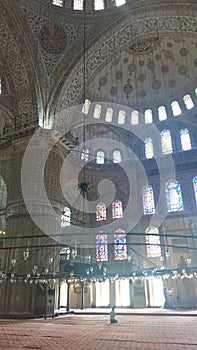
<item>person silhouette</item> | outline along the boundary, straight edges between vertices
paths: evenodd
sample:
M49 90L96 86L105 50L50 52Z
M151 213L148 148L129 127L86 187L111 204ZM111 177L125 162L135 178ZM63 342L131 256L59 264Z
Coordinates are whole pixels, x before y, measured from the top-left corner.
M117 323L118 322L115 317L116 315L116 314L113 306L112 309L109 315L110 315L110 323Z

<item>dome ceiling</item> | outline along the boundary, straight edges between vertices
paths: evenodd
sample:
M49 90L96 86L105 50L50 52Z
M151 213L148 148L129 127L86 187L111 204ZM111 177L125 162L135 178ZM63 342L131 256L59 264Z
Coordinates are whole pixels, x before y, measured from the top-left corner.
M197 77L197 40L192 36L185 36L179 34L175 35L158 36L133 42L126 49L122 50L102 68L92 81L88 84L87 95L90 100L101 101L105 100L130 106L137 107L141 104L146 105L147 108L152 106L152 104L159 104L173 98L178 98L180 94L188 93Z

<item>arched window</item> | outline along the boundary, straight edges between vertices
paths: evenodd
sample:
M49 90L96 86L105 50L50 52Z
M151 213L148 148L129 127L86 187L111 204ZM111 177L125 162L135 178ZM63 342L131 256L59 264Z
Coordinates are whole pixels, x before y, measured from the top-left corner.
M197 176L195 176L193 180L193 185L195 197L196 205L197 207Z
M126 2L126 0L115 0L116 5L117 7L120 6L124 5Z
M63 5L63 0L52 0L52 4L58 6L62 7Z
M126 234L124 230L120 229L118 229L114 235L114 259L117 260L126 260L127 258L127 249Z
M70 226L70 222L71 216L70 208L66 207L65 207L62 213L61 218L61 227L63 227Z
M145 124L149 124L153 122L153 117L152 110L150 109L146 109L144 113L145 120Z
M185 151L191 150L191 143L189 131L187 128L185 128L180 131L180 135L182 150Z
M172 111L174 116L177 116L181 114L182 112L178 101L173 101L171 104Z
M121 161L121 154L119 150L114 150L113 153L113 163L120 163Z
M84 114L88 114L91 103L88 99L86 99L82 109L82 111Z
M106 205L103 203L99 203L98 205L97 203L96 210L96 220L97 222L106 220Z
M158 109L158 113L159 121L163 121L167 119L167 115L165 106L159 106Z
M94 6L95 10L103 10L104 8L104 0L94 0Z
M184 96L183 99L184 102L187 109L189 110L193 108L194 106L194 104L190 95L188 94Z
M99 119L101 115L101 105L100 104L96 104L94 110L93 116L95 119Z
M161 141L162 153L164 154L168 154L172 153L173 149L172 148L172 143L171 134L169 130L163 130L161 133Z
M100 232L100 233L96 235L96 261L99 262L108 261L108 250L107 239L107 235Z
M160 257L161 257L161 252L160 239L159 232L158 228L149 226L145 231L146 235L146 241L147 257L151 258Z
M195 88L195 93L197 96L197 88Z
M104 164L105 158L104 152L103 151L99 151L97 152L97 156L96 160L97 164Z
M122 202L119 200L114 200L116 201L112 202L112 218L114 219L121 218L123 217L123 213Z
M144 215L148 215L155 214L155 208L154 197L153 190L152 186L148 185L147 185L145 186L144 186L142 191L143 199L143 207Z
M112 122L113 114L113 109L111 108L107 108L106 113L105 121L108 122Z
M171 180L167 182L165 187L166 197L167 209L168 207L168 212L173 212L182 211L184 210L183 205L182 195L181 188L180 184L175 180Z
M118 116L118 124L125 124L125 121L126 115L125 111L121 110L120 109Z
M134 125L138 125L139 123L139 112L135 110L133 112L132 110L131 117L131 124Z
M153 158L154 154L153 147L153 143L151 138L146 138L144 142L145 142L145 155L147 159L149 159Z
M81 155L81 160L82 160L86 162L89 160L90 153L89 149L83 149Z

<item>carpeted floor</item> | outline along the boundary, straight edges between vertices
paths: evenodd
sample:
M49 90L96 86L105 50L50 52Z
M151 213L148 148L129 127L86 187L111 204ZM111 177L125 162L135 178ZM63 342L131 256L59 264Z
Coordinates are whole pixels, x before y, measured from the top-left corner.
M72 314L52 319L48 318L47 320L40 319L28 320L0 320L0 350L20 350L24 349L41 350L115 350L130 350L197 350L197 317L191 316L180 316L126 315L117 315L118 324L109 324L109 315L78 315Z

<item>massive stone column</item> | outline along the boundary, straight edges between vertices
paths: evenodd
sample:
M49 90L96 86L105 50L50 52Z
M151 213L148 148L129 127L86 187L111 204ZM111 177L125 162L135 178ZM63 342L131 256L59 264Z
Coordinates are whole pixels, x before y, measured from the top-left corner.
M60 219L63 206L61 203L62 198L59 180L59 174L63 159L57 148L52 149L48 155L44 168L44 185L50 205L47 204L39 191L39 182L43 180L35 170L35 174L31 174L32 169L27 169L26 178L32 197L25 198L22 190L21 181L21 173L27 142L23 140L16 143L12 148L12 155L10 163L10 171L7 180L8 195L7 210L7 226L6 239L4 243L2 270L3 281L0 286L0 317L29 317L40 316L42 307L45 307L45 312L48 305L42 305L40 304L53 302L51 298L45 297L49 289L55 288L57 275L59 270L59 245L58 228L60 228ZM38 142L31 147L35 147L38 157L43 157L45 153L45 149L42 142ZM35 163L35 169L39 165Z

